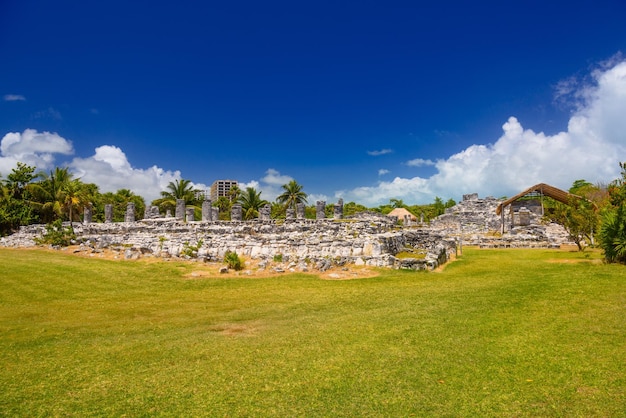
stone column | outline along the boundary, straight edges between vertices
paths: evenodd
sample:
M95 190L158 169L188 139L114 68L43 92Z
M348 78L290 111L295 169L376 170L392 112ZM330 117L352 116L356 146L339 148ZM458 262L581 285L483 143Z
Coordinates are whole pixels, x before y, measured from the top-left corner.
M128 202L125 217L125 222L134 222L135 220L135 204L132 202Z
M268 204L267 204L260 208L259 213L259 219L262 220L270 220L271 218L271 206Z
M212 207L211 210L211 221L213 221L215 222L219 221L219 208L217 207Z
M191 222L195 220L194 208L186 208L186 220L187 222Z
M91 202L84 207L84 217L83 221L86 225L87 224L92 222L92 209Z
M292 207L288 207L286 210L286 220L291 220L295 219L295 212L293 208Z
M242 206L239 204L233 204L231 210L231 221L242 221Z
M296 206L296 215L297 219L305 219L305 205L302 203L297 203Z
M180 221L184 221L185 217L185 211L186 207L184 199L176 199L176 204L175 215L176 219Z
M210 199L208 199L203 201L202 206L202 221L211 221L211 208L212 203Z
M105 204L104 209L105 219L105 223L111 223L113 219L113 205L111 204Z
M317 201L316 204L316 220L325 219L325 210L326 202L324 201Z
M334 219L343 219L343 199L339 199L337 204L334 207Z

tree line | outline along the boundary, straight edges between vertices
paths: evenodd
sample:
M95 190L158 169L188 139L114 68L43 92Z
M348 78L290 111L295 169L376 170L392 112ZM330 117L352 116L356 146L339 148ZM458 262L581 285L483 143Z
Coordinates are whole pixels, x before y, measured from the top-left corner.
M10 234L23 225L36 224L49 224L58 220L76 222L81 220L84 209L89 204L92 208L94 222L104 222L104 205L111 204L113 208L113 222L124 221L128 202L135 203L135 219L143 219L147 202L141 197L128 189L120 189L115 192L101 193L97 184L84 182L65 167L56 167L48 172L44 171L37 171L36 167L19 162L15 168L4 179L0 174L0 236ZM308 195L297 181L293 180L281 186L281 194L272 202L263 199L260 191L248 186L243 190L238 187L232 187L227 196L220 196L212 205L219 208L219 220L229 220L233 204L241 204L244 220L256 219L262 206L271 205L271 218L280 219L286 217L287 207L295 209L298 204L305 204L305 218L316 219L316 207L307 201ZM169 183L158 199L153 200L150 204L158 207L161 214L174 213L177 200L181 199L185 201L186 206L194 209L196 221L201 219L201 207L205 198L204 191L195 189L191 181L186 179L180 179ZM392 199L388 204L370 208L354 202L344 203L344 215L349 216L365 211L377 212L386 215L394 209L404 207L416 216L428 221L444 213L445 209L455 205L455 201L451 199L445 202L438 196L431 205L405 205L402 200ZM328 218L332 216L332 206L326 208Z

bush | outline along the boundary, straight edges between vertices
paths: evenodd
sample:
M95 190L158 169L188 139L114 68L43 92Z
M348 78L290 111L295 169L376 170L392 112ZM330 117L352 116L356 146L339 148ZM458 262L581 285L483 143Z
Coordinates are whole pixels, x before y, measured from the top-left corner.
M626 206L622 205L614 210L607 211L604 215L600 234L601 246L604 251L605 257L608 262L613 262L626 263Z
M76 239L73 228L71 226L63 227L61 219L57 219L57 220L53 222L46 225L46 232L40 238L35 241L40 244L49 244L55 246L69 246L72 240Z
M244 264L243 260L239 257L237 253L229 251L227 251L224 257L224 262L227 264L228 268L233 269L237 271L241 270L244 268Z

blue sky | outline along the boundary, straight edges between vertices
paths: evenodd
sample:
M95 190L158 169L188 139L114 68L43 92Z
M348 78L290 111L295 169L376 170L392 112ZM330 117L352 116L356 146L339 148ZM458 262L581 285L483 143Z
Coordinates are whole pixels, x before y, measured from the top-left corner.
M619 176L618 161L626 161L626 8L623 1L426 2L412 1L203 1L61 1L3 0L0 5L0 174L7 175L18 160L46 169L66 165L85 181L97 183L104 192L128 187L150 201L172 180L185 177L202 189L218 179L233 179L262 191L262 197L272 201L285 183L294 178L310 196L309 201L345 199L374 207L399 198L407 204L431 203L435 196L460 200L463 194L476 192L483 196L510 196L541 181L566 189L577 179L605 183Z

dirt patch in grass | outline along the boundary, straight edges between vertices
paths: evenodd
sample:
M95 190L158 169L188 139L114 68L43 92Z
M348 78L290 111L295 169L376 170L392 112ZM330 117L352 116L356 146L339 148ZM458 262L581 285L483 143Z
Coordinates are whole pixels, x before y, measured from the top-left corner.
M364 266L355 266L333 267L323 272L312 270L304 272L297 269L290 270L278 263L268 265L264 268L259 268L259 260L245 260L245 269L238 271L230 269L225 273L219 272L225 265L224 263L190 262L195 264L192 271L184 276L189 279L216 278L259 278L276 277L293 273L306 274L319 277L324 280L351 280L380 276L380 272L375 269ZM275 270L276 267L281 267L284 271L280 272Z
M589 263L594 264L602 264L604 260L600 259L594 259L588 258L590 259L549 259L545 261L549 263L566 264Z

